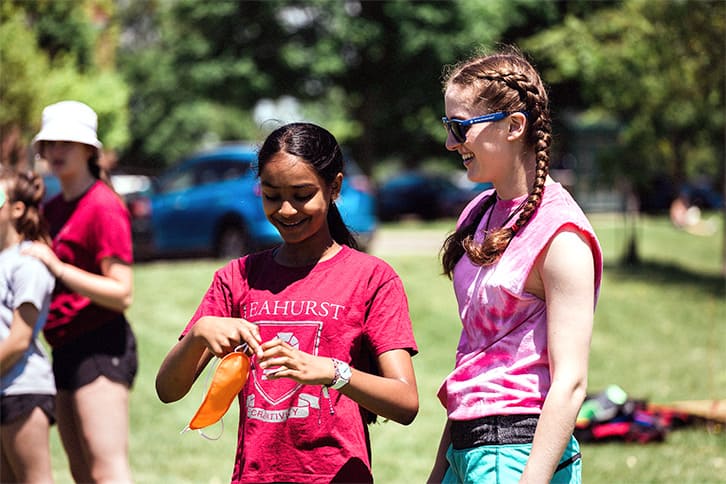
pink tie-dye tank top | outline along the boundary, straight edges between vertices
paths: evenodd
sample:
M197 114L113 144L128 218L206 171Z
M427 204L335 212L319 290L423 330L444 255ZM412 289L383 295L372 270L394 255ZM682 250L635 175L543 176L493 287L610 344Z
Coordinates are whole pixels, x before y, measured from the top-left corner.
M524 291L525 282L538 256L557 232L566 226L574 226L589 240L595 264L595 301L598 297L602 272L602 253L593 229L583 212L568 192L558 182L546 185L541 205L524 229L518 232L498 262L486 267L474 265L466 255L456 265L453 275L453 284L463 328L457 349L455 369L447 376L437 394L451 420L468 420L491 415L539 414L550 385L550 375L548 362L545 301ZM491 228L513 224L518 215L508 218L524 202L526 195L512 200L498 200L491 214L485 212L475 238L480 242L487 224ZM472 210L476 210L493 191L489 190L472 201L462 214L459 223L463 222Z

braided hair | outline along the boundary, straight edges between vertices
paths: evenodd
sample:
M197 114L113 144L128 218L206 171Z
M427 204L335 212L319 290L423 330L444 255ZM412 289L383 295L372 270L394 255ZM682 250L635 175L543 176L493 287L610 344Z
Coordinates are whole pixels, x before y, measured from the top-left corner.
M489 197L445 240L442 249L443 272L451 279L454 267L465 253L476 265L489 265L497 261L518 231L523 229L541 203L549 168L552 133L548 96L539 74L520 52L512 48L496 54L475 57L454 66L445 73L443 85L444 89L454 85L467 88L475 95L472 108L485 108L489 111L527 112L527 124L524 143L535 151L535 181L516 221L511 227L503 227L487 233L481 244L474 242L475 232L484 215L496 200L496 193Z

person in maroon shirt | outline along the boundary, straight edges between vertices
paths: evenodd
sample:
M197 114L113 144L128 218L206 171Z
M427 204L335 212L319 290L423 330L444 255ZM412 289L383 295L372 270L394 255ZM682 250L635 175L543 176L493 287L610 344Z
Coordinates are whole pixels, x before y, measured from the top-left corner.
M264 212L284 240L278 247L233 260L218 271L197 310L160 367L156 382L158 396L165 404L183 398L213 356L223 357L244 342L250 347L251 372L239 396L240 414L237 451L232 482L372 482L368 425L377 415L406 425L412 422L418 411L418 396L411 356L417 353L403 283L390 266L378 258L355 250L355 240L347 228L334 202L339 195L343 179L343 157L333 134L310 123L295 123L283 126L270 134L258 153L258 167Z
M57 388L56 404L58 428L76 482L132 482L128 457L128 410L129 392L137 371L137 357L135 337L124 315L132 300L132 249L129 214L121 199L113 190L104 171L98 163L102 145L96 136L97 115L88 105L75 101L63 101L44 108L41 130L33 141L38 154L48 161L54 174L60 181L62 192L44 205L44 215L49 222L53 245L33 244L26 252L44 262L56 279L56 287L43 334L52 347L53 370Z

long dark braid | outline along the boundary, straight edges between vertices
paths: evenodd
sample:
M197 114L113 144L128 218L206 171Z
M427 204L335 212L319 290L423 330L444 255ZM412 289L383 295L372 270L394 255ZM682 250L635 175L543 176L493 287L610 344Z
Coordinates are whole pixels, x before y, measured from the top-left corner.
M515 223L510 227L504 227L488 232L480 245L474 241L475 232L484 215L493 205L496 200L495 194L484 201L473 216L468 217L446 240L442 248L442 262L444 273L450 277L457 262L465 253L477 265L490 265L498 260L517 232L524 228L541 203L546 179L549 171L549 153L552 137L547 94L539 75L532 65L517 51L512 50L504 53L474 58L454 66L445 77L444 89L452 84L467 87L476 93L474 107L484 106L488 112L502 111L511 112L523 111L527 113L526 143L535 150L536 177L532 188Z

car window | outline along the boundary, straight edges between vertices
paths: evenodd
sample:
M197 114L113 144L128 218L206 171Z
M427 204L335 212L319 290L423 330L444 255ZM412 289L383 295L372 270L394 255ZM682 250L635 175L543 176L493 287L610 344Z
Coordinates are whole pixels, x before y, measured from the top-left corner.
M219 176L217 172L212 167L204 166L199 168L198 183L200 185L205 185L219 181Z
M160 182L159 186L162 193L181 191L197 186L206 185L240 178L246 174L250 168L250 163L245 161L230 159L214 159L206 161L194 163L190 166L183 166L163 177Z
M230 163L226 162L220 164L221 178L223 180L231 180L235 179L240 178L246 174L249 170L250 166L248 163L234 162Z
M163 193L185 190L191 187L193 184L194 179L192 171L188 169L182 169L171 173L161 181L160 190Z
M237 179L243 176L249 169L249 163L237 160L231 160L219 159L209 161L202 164L198 165L198 184L202 185Z

